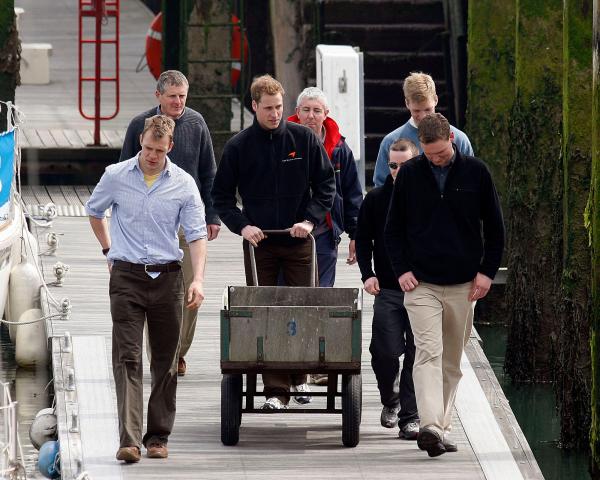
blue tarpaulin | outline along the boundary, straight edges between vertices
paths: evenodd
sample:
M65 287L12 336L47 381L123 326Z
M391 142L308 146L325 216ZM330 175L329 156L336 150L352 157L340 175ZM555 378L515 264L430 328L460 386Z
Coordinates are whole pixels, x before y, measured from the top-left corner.
M14 174L14 129L13 131L0 134L0 207L4 206L9 201L12 182Z

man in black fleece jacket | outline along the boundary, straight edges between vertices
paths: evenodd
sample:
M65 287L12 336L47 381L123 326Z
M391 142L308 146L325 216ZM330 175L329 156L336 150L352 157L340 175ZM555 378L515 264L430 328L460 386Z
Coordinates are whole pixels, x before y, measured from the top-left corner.
M372 333L370 346L371 364L376 377L381 401L383 406L380 418L381 425L391 429L398 423L400 439L416 440L419 429L418 422L418 414L412 375L415 352L414 340L407 313L403 303L404 297L391 266L384 244L384 229L395 178L402 164L420 153L413 141L402 138L395 141L390 147L388 168L390 173L383 186L372 189L365 197L360 209L355 237L356 254L365 290L375 296L373 310ZM400 377L399 358L403 354L404 360Z
M185 106L189 87L187 79L180 71L168 70L159 75L155 96L160 104L135 117L129 124L121 152L120 161L132 158L141 150L140 140L145 120L158 114L164 114L175 121L174 145L168 156L171 161L191 175L195 180L205 207L205 217L209 241L217 238L220 227L220 220L212 204L211 190L216 170L216 166L210 133L204 119L201 114ZM186 363L184 358L192 343L195 331L198 309L184 309L181 332L177 373L181 376L186 373ZM184 252L183 262L184 291L188 290L193 278L193 270L191 265L189 248L181 229L179 235L179 246Z
M407 309L416 345L416 353L413 375L418 408L421 422L417 444L431 456L437 456L449 451L456 451L456 444L445 437L451 428L452 410L459 381L462 375L460 363L464 347L470 336L475 302L486 295L500 264L504 243L504 227L499 201L490 173L482 161L474 157L462 155L453 144L449 123L440 113L427 115L419 124L419 138L424 153L404 164L396 180L385 229L386 248L401 289L405 292L404 304Z
M255 79L251 85L252 106L256 115L252 126L235 135L225 145L212 190L214 204L222 220L232 232L242 236L247 284L252 285L249 263L248 242L257 247L255 253L259 285L277 285L278 275L282 269L286 286L306 286L310 284L311 246L306 237L324 218L333 205L336 189L334 171L320 140L309 128L282 119L284 90L280 83L267 74ZM263 378L267 400L262 408L269 409L285 409L290 398L285 392L291 389L300 392L306 391L306 374L297 376L265 374ZM289 235L265 235L262 230L278 230L289 229ZM236 189L241 198L243 209L237 208ZM305 404L308 397L300 396Z

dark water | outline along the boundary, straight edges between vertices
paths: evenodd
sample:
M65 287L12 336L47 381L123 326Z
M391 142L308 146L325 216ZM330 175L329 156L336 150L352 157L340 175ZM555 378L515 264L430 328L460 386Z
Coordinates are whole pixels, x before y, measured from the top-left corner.
M558 448L558 440L560 433L560 423L556 408L555 399L551 385L526 385L517 387L512 385L509 378L504 375L503 369L507 335L507 331L504 327L477 325L476 327L483 341L483 349L508 399L519 424L527 439L546 480L586 480L590 479L588 471L588 457L587 452L577 451L569 451Z
M27 478L32 479L40 479L44 478L37 470L36 465L38 452L31 444L29 437L29 428L37 412L42 409L51 406L51 386L47 386L50 381L50 373L47 369L27 370L18 367L14 359L14 347L10 341L7 329L3 325L0 329L0 382L9 383L13 401L18 401L19 436L23 452Z

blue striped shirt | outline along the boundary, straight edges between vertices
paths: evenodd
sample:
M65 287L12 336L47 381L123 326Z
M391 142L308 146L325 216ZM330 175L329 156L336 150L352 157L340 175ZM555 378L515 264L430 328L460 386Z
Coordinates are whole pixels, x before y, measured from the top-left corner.
M141 264L161 264L182 260L183 254L178 242L178 229L182 227L187 243L206 237L205 210L196 183L191 176L168 159L164 170L149 189L146 184L136 156L131 159L108 166L106 170L86 204L87 215L104 219L106 210L112 206L112 217L110 223L111 245L108 260L121 260Z

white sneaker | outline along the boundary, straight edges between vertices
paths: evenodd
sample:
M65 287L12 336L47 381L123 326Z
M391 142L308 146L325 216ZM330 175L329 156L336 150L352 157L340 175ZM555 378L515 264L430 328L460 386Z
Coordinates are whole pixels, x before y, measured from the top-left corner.
M382 426L386 428L392 428L397 425L398 421L398 413L400 409L399 407L391 407L383 406L381 413L380 420Z
M288 408L287 405L284 405L279 398L275 397L269 397L265 402L262 407L262 409L267 410L283 410Z
M293 397L295 402L299 404L307 404L313 401L311 396L307 394L310 393L310 389L306 383L299 385L292 385L290 391L300 393L303 395L297 395Z

